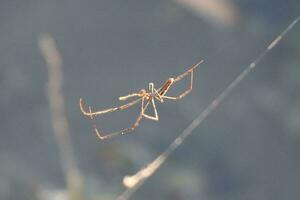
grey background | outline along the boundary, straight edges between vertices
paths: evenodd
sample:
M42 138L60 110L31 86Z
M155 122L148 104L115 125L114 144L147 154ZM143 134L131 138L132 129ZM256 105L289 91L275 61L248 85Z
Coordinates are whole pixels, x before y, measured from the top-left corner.
M66 113L69 121L72 142L79 168L85 179L86 195L100 199L113 198L124 190L121 183L123 176L134 173L157 156L209 103L218 94L267 46L269 42L299 14L300 4L298 0L233 0L240 13L238 23L230 27L220 25L198 16L174 1L109 0L95 1L63 0L59 1L41 0L14 1L2 0L0 4L0 174L0 199L33 199L35 185L48 189L63 189L65 185L57 148L52 129L49 106L46 93L47 75L46 64L39 51L37 42L40 35L46 33L53 35L63 59L64 85L63 89L66 102ZM222 104L169 159L166 163L135 195L133 199L268 199L300 199L300 66L300 41L300 24L284 39L234 91ZM87 103L101 110L118 104L117 97L136 91L153 81L157 86L169 77L178 75L202 57L206 62L195 72L194 91L182 100L158 105L160 121L156 122L144 120L135 133L105 141L97 140L88 120L81 115L78 106L79 97L83 97ZM99 125L109 132L127 126L135 119L138 111L133 109L127 112L111 114L99 119ZM184 81L170 92L176 93L184 88Z

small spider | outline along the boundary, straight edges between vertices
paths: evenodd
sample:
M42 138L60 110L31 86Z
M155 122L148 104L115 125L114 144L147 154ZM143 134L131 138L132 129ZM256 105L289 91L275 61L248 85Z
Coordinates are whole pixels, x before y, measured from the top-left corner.
M142 89L138 92L119 97L119 101L124 101L136 97L137 99L130 102L121 106L99 111L94 111L94 113L89 105L87 112L84 108L82 98L80 98L79 103L81 112L86 116L87 116L91 119L98 115L109 113L114 111L123 110L135 105L141 102L140 113L136 120L132 126L118 131L106 134L101 133L94 124L94 129L99 139L106 139L110 138L114 136L121 135L134 131L138 126L142 118L144 117L151 120L158 121L159 119L157 112L155 101L156 100L162 103L164 102L164 99L178 100L182 98L192 91L193 83L193 70L201 64L204 61L202 60L196 64L191 67L187 71L180 75L175 78L168 78L165 82L160 88L156 89L153 83L149 83L149 91ZM165 95L173 84L177 82L183 78L188 75L190 75L190 84L188 89L179 95L174 97L168 96ZM151 102L154 112L154 116L149 115L144 113L148 107Z

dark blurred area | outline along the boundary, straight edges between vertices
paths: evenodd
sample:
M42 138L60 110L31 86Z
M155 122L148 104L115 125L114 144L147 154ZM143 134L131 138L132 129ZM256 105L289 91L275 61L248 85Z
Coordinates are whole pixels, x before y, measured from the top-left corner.
M83 178L86 199L113 199L124 190L122 176L134 173L154 159L244 68L260 54L267 46L300 12L300 0L176 0L172 1L120 0L83 0L39 0L16 1L2 0L0 6L0 200L34 199L43 191L41 199L64 200L65 183L57 143L54 137L46 88L48 80L46 63L38 47L38 38L46 33L53 37L62 56L64 81L63 90L72 143L78 167ZM215 200L232 199L300 200L300 26L299 23L220 106L169 159L157 172L131 199L206 199ZM96 109L104 109L120 105L117 98L147 87L149 82L154 82L157 87L170 77L179 75L200 59L204 59L205 63L195 71L193 92L183 99L158 105L159 122L144 120L134 133L104 141L97 140L90 122L80 112L78 102L80 97ZM137 108L97 118L98 126L107 131L113 131L130 125L138 115ZM187 82L183 81L170 92L176 95L186 87Z

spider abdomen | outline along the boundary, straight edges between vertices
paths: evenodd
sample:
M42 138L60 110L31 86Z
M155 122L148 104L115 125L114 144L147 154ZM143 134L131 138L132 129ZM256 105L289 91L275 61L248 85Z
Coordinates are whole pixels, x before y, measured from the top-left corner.
M174 78L169 78L163 85L160 90L159 93L160 95L164 95L169 89L170 87L174 82Z

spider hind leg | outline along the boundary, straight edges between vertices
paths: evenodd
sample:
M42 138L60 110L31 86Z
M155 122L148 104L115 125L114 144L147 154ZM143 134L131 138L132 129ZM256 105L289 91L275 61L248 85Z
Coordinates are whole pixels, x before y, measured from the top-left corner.
M95 132L98 138L102 140L111 138L115 136L122 135L129 133L133 131L138 127L140 122L142 119L143 118L145 109L148 107L149 101L144 107L144 98L142 98L141 109L140 113L133 125L130 127L122 129L118 131L107 134L105 134L101 133L95 124L93 125L94 129Z

